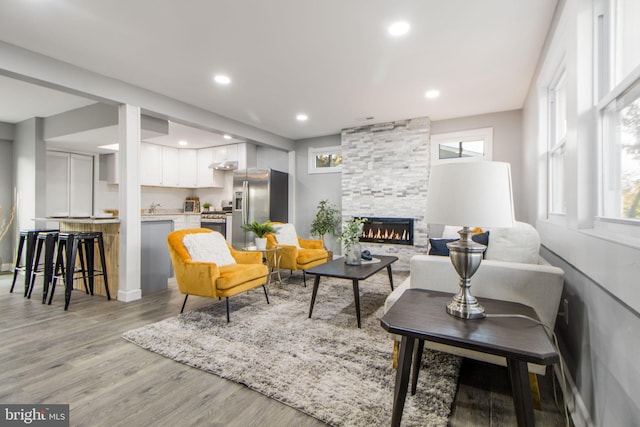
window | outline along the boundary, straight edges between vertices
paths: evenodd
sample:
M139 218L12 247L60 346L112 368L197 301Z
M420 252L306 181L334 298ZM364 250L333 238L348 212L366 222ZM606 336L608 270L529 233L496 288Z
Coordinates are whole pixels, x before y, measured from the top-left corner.
M432 163L435 164L450 161L492 160L492 127L472 130L442 134L432 135L431 140L431 153Z
M631 219L640 220L640 80L626 92L607 105L603 115L603 139L604 143L603 158L604 184L602 213L604 217L622 219Z
M309 163L308 174L327 173L332 173L341 172L342 168L342 146L332 146L330 147L310 147L308 153Z
M567 114L566 91L566 74L563 66L559 71L553 81L549 89L548 99L549 105L549 135L548 168L548 192L549 198L548 209L549 213L556 214L562 214L566 213L566 205L564 189L565 183L564 177L566 144L567 138Z
M609 0L598 18L599 42L598 68L601 75L612 78L599 80L600 101L598 107L601 120L601 166L599 215L604 218L637 224L640 219L640 28L637 24L640 20L640 3L636 0Z

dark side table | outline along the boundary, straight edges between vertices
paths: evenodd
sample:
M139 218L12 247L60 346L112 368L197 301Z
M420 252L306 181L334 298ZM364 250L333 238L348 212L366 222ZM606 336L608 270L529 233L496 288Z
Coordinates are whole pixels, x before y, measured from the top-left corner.
M446 313L445 308L453 294L419 289L407 289L381 320L382 327L389 332L402 336L398 360L391 426L400 426L411 368L414 343L418 343L413 363L412 395L415 391L423 346L425 340L500 356L506 357L511 383L518 426L531 426L535 425L527 366L528 362L543 365L551 365L559 362L559 356L542 326L528 319L515 317L502 317L467 320L455 317ZM487 314L518 314L538 319L534 309L521 304L478 297Z

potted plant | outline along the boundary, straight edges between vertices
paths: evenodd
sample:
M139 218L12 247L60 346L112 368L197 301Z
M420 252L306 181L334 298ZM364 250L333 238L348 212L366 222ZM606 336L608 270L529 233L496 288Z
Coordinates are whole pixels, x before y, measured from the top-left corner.
M310 232L312 236L320 237L322 241L324 249L328 251L329 255L329 260L333 259L333 253L327 250L325 239L325 235L330 234L334 236L336 235L336 229L340 222L340 213L336 206L332 204L327 200L322 200L318 203L316 215L312 223Z
M263 223L258 223L256 220L250 223L240 227L245 231L255 233L257 237L255 240L256 246L258 250L262 250L266 249L266 239L265 235L270 233L274 233L275 231L270 221L266 221Z
M204 202L202 205L203 208L205 212L208 212L210 207L211 207L211 203L207 202Z
M345 263L351 265L361 265L361 249L359 239L363 230L363 225L367 220L367 218L352 218L343 225L341 236L338 238L342 242L344 250Z

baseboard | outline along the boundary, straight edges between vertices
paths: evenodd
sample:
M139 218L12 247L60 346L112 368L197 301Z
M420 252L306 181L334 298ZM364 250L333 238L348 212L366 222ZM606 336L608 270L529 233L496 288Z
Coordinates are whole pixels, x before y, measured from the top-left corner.
M128 302L136 300L141 299L142 295L141 294L141 289L134 289L136 290L126 291L120 290L118 291L117 300L120 301L124 302Z
M577 427L594 427L594 424L570 373L565 370L564 371L565 380L563 382L560 367L557 363L554 367L554 372L560 386L565 400L574 426Z
M4 264L0 264L0 272L4 272L11 271L13 264L11 263L2 263Z

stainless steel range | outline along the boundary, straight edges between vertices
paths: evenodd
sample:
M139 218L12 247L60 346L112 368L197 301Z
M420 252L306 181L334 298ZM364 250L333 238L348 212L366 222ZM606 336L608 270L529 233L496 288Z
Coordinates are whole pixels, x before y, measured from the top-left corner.
M222 212L209 212L201 214L201 227L209 229L220 232L227 239L227 217L226 213Z

